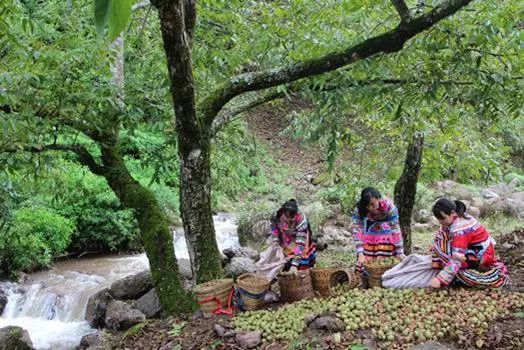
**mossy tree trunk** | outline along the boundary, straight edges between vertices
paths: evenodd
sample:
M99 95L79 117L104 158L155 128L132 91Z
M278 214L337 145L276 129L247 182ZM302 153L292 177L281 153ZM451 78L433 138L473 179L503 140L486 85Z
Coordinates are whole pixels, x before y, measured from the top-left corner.
M133 209L142 235L143 243L149 262L153 282L160 300L163 310L169 313L176 312L189 312L192 307L192 300L190 296L183 288L180 281L177 260L174 252L173 237L168 220L162 210L154 194L133 178L126 166L117 143L105 141L102 146L102 161L104 170L103 175L112 189L125 207Z
M175 120L180 162L180 208L192 269L198 283L219 277L222 273L220 254L217 245L211 210L211 167L210 162L211 140L211 132L210 128L202 124L197 115L195 100L195 86L192 68L192 54L191 47L195 15L194 8L194 1L158 1L154 2L159 11L164 47L166 53L171 83L171 90L176 116Z
M394 195L395 203L399 212L399 222L402 233L404 244L404 250L406 254L410 254L412 247L411 222L412 213L415 201L418 177L421 168L424 138L422 133L415 133L408 147L406 155L404 168L402 174L395 184Z
M71 144L28 145L22 148L8 148L1 151L13 153L23 151L35 153L50 151L64 151L73 153L77 156L78 162L88 167L92 173L104 177L124 207L132 209L142 235L143 244L148 258L153 281L162 306L164 311L170 313L182 313L191 311L194 305L191 295L183 289L180 281L178 266L175 254L172 235L169 222L153 193L133 178L126 166L118 144L118 123L108 119L107 131L101 132L88 129L86 127L78 128L98 144L101 150L101 163L83 145Z

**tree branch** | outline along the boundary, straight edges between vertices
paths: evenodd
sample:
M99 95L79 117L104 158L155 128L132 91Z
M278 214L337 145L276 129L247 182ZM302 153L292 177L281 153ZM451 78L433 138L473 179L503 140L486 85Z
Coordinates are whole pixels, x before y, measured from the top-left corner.
M427 13L407 22L402 22L395 28L385 33L368 39L356 45L339 52L333 52L319 58L313 59L263 71L241 74L231 78L219 86L212 94L202 101L199 109L206 124L211 126L215 117L225 104L234 97L245 92L259 90L295 81L310 76L317 75L334 70L380 53L390 53L400 51L406 41L423 31L428 29L443 19L453 14L471 2L473 0L448 0Z
M404 0L391 0L392 3L399 15L401 19L401 22L409 22L411 19L410 11L406 4L405 4Z
M9 147L1 149L0 150L1 153L14 153L21 152L40 153L48 151L61 151L72 152L77 155L79 162L89 168L92 173L103 176L105 172L104 166L99 165L89 151L83 146L75 144L49 144L47 145L25 145L17 147Z
M232 120L241 113L245 112L250 109L268 102L277 99L284 97L285 93L282 91L271 91L259 96L248 102L227 108L227 107L224 108L219 112L212 125L212 129L211 133L214 135L227 123Z
M326 85L320 89L318 88L314 88L311 90L320 91L329 91L338 89L343 88L348 88L364 86L375 85L402 85L407 84L429 85L435 83L445 85L472 85L475 83L471 81L448 80L434 81L430 81L422 80L414 78L406 78L402 79L398 78L371 78L373 79L352 80L346 83L335 83Z

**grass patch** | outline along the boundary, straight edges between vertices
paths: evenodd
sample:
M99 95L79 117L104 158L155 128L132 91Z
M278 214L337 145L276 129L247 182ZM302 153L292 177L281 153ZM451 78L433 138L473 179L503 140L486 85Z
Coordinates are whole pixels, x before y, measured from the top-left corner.
M500 213L481 219L481 222L495 238L499 237L512 232L523 227L524 223L517 218L508 216Z
M124 341L126 338L131 337L137 334L142 328L148 324L148 321L146 321L137 324L131 327L126 331L122 337L122 341Z

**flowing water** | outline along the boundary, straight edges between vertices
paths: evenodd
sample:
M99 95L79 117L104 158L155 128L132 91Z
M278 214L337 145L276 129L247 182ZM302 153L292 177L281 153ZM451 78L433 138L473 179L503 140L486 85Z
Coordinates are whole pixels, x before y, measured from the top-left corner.
M8 302L0 318L0 328L10 325L20 326L28 331L34 347L38 349L66 350L75 348L83 336L94 330L84 321L85 311L89 297L122 277L148 269L148 261L145 254L139 254L73 259L56 263L52 269L35 273L29 275L28 282L22 284L7 282L0 282L0 288L4 290L8 298ZM220 250L238 245L237 227L233 216L229 214L217 214L214 219L217 241ZM187 245L182 231L177 229L174 233L174 241L175 251L178 259L184 258L188 259Z

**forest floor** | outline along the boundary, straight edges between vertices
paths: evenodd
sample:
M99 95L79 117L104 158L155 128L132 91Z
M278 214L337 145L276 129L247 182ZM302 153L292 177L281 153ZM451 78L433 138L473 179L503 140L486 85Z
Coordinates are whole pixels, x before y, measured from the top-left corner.
M125 334L115 348L120 349L160 349L165 350L186 349L241 349L234 336L226 336L234 333L232 318L228 316L214 316L210 318L196 317L196 314L178 318L172 317L155 320L149 320ZM246 119L250 130L258 140L262 141L278 162L292 169L293 174L287 178L287 183L295 188L297 198L300 202L306 200L319 188L311 183L325 170L325 155L320 149L304 146L299 140L295 140L284 132L289 125L289 120L284 117L292 110L285 104L278 106L261 106ZM491 322L485 337L479 342L478 335L465 329L459 338L438 339L439 343L426 345L425 349L524 349L524 310L513 310L512 314L501 317ZM356 332L343 332L337 336L332 333L307 330L297 339L286 342L264 342L256 348L268 350L289 349L371 349L383 346L368 328ZM498 238L498 251L502 260L507 263L512 277L511 293L524 293L524 227ZM352 253L330 248L320 253L330 259L343 261ZM225 336L219 336L217 329L226 331ZM414 246L426 243L413 241ZM365 345L354 345L356 342Z
M121 340L115 348L120 349L160 349L164 350L183 349L241 349L234 337L219 336L216 329L217 325L222 326L226 331L233 330L232 318L228 316L214 316L210 318L197 317L193 316L172 317L148 321L132 332L128 332ZM466 327L459 337L438 339L439 343L426 344L424 349L524 349L524 310L518 309L509 314L496 319L489 323L488 330L485 336L481 338L476 334L473 328ZM357 332L342 332L339 339L335 338L334 333L306 330L299 339L286 342L264 342L257 348L266 350L287 349L364 349L383 348L380 342L369 329L364 329ZM519 293L522 299L524 291L524 228L498 238L498 242L500 258L508 265L513 284L504 292L511 293ZM366 345L354 345L355 342Z

